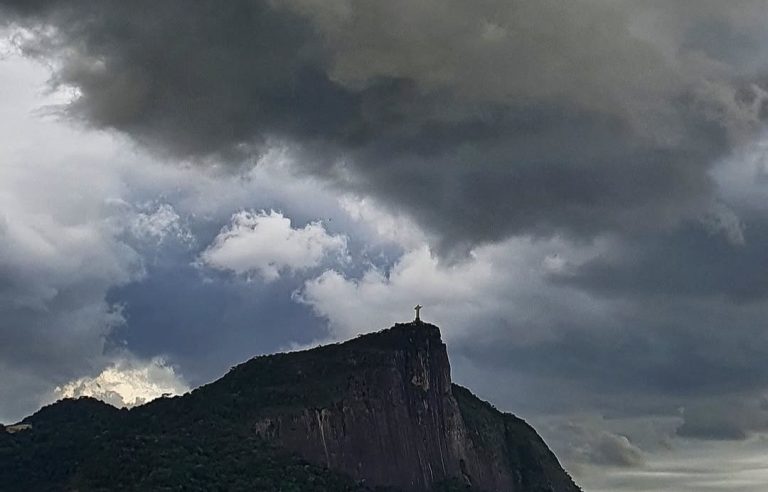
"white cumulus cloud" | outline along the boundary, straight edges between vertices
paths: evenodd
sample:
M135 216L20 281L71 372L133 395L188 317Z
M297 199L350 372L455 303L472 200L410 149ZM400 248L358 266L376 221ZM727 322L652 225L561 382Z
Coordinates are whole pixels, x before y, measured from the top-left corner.
M524 238L515 238L498 245L487 246L474 250L468 259L455 263L442 261L426 246L408 251L389 268L371 267L359 277L351 277L334 270L327 270L318 277L308 280L296 295L297 300L311 306L316 314L328 320L333 337L341 339L361 333L387 327L396 322L408 321L414 316L413 308L416 303L423 304L422 319L440 325L447 339L469 335L476 339L500 328L509 333L515 333L515 340L520 343L549 339L556 317L564 312L582 319L603 318L608 307L580 293L562 289L546 284L546 277L550 272L547 262L563 248L559 241L536 241ZM574 257L589 253L572 250Z
M248 275L256 273L268 282L279 277L282 271L297 271L318 266L325 257L331 254L343 255L346 251L347 240L345 236L329 234L320 222L312 222L301 228L292 228L291 219L279 212L271 211L242 211L233 215L230 224L222 230L212 243L200 256L201 263L214 268Z
M175 371L173 367L169 366L163 358L156 357L148 361L141 361L130 358L119 360L106 368L95 377L84 377L77 379L55 389L55 395L59 398L74 398L85 396L96 398L118 407L129 407L142 404L164 395L177 395L188 391L189 387Z

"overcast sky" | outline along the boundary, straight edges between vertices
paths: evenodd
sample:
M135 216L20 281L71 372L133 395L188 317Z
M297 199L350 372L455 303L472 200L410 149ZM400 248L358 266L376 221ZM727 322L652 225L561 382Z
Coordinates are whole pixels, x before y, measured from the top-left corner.
M424 319L440 326L451 355L453 378L485 399L532 422L586 491L763 491L768 480L768 135L768 3L756 0L577 1L341 0L122 1L114 0L0 0L0 422L13 422L61 396L95 395L117 405L133 405L167 392L180 393L214 379L254 355L344 339L410 319L418 302Z

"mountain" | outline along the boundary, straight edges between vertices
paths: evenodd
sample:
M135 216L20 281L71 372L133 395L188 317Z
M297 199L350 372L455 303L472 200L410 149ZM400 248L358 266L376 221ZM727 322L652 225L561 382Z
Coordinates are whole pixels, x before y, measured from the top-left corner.
M415 321L348 341L304 351L257 357L232 369L227 375L184 396L160 399L130 410L120 410L89 398L62 400L21 421L32 427L0 432L0 490L161 490L398 491L455 490L531 492L575 492L579 490L535 431L518 417L501 412L451 381L447 351L436 326Z

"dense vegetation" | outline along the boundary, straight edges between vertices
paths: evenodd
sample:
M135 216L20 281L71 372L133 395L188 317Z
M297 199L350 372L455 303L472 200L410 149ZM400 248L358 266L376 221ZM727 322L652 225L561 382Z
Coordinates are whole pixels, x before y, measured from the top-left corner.
M33 429L12 434L0 433L0 490L16 491L25 490L53 491L60 490L168 490L200 491L263 490L290 492L307 491L361 491L369 489L342 475L308 463L255 437L244 428L224 419L208 419L195 422L167 421L158 415L152 416L117 409L92 399L82 398L78 400L66 400L42 410L25 421L33 424Z
M119 410L93 399L81 398L77 400L65 400L45 408L27 420L34 428L13 434L0 431L0 491L218 491L344 492L383 491L391 489L372 489L343 475L306 462L259 439L245 429L222 420L204 420L188 426L165 422L161 425L142 425L154 420L125 410ZM461 484L440 484L437 490L443 492L466 490Z
M255 436L245 423L262 414L322 405L345 387L350 371L361 365L369 367L385 363L387 352L399 342L404 332L388 331L355 340L349 343L331 345L308 351L259 357L233 368L225 378L182 397L161 399L131 410L120 410L94 399L64 400L44 408L23 421L32 425L32 429L11 434L0 428L0 491L116 490L125 491L247 491L313 492L318 491L385 491L380 488L373 489L346 476L307 462ZM441 492L455 492L469 490L461 483L449 482L435 488Z

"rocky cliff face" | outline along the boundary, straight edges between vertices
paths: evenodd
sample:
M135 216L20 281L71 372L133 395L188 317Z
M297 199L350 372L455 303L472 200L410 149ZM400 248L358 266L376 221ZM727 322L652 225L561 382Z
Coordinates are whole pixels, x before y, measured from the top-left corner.
M579 490L535 431L519 418L502 413L451 382L450 365L438 327L420 322L403 324L345 342L299 352L258 357L236 367L219 380L181 397L159 399L131 410L119 410L91 399L66 400L45 408L23 421L26 429L17 433L0 432L0 490L243 490L339 491L368 492L382 486L403 491L458 490L525 492L574 492Z
M293 376L302 379L302 386L334 382L325 398L293 411L266 411L251 423L254 432L295 452L309 460L346 473L369 484L392 486L405 490L426 490L447 479L455 479L480 490L497 491L537 491L568 492L578 490L535 431L517 418L503 414L472 396L468 391L452 384L448 356L437 326L415 321L358 338L343 344L315 349L311 352L330 361L331 367L318 368L316 357L306 357L306 353L290 354L279 359L263 358L248 362L255 367L242 367L234 371L258 371L260 365L286 372L288 386L293 384ZM279 384L272 389L280 393Z

